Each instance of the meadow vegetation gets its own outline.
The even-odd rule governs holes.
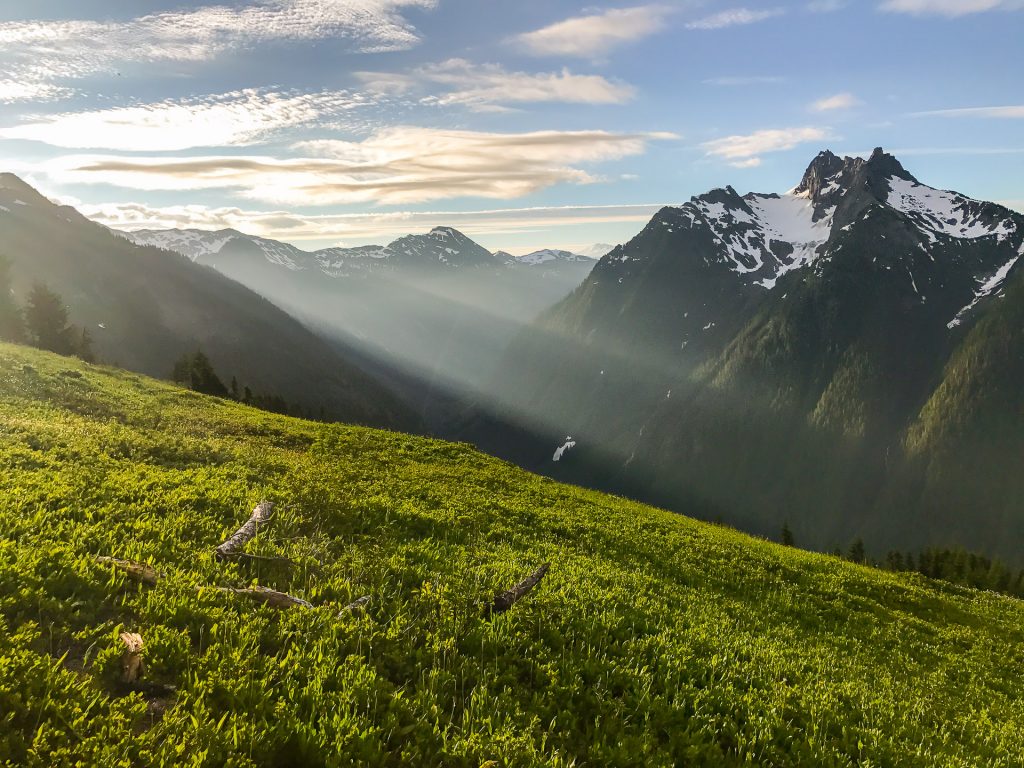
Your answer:
[[[543,479],[462,445],[361,428],[301,421],[28,348],[0,344],[0,764],[43,766],[541,766],[1010,766],[1024,764],[1024,604],[1013,598],[928,580],[918,574],[886,572],[778,545],[628,501]],[[247,551],[291,561],[217,562],[212,551],[265,499],[276,503],[275,516]],[[480,607],[546,561],[553,566],[539,587],[505,614],[488,617]],[[280,611],[213,589],[257,584],[285,591],[315,606]],[[144,684],[128,691],[119,681],[123,631],[144,637]],[[96,556],[150,563],[163,574],[154,588],[137,584]],[[361,612],[341,610],[362,595],[371,597]]]

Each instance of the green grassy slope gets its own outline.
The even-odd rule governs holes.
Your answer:
[[[1024,763],[1024,609],[1019,601],[881,572],[778,546],[647,507],[535,477],[463,446],[364,429],[302,422],[203,397],[139,377],[11,346],[0,350],[0,765],[436,766],[628,765],[1009,766]],[[278,514],[249,551],[291,557],[296,565],[217,564],[211,552],[264,497],[279,503]],[[115,685],[121,630],[143,633],[148,682],[177,690],[120,695]],[[476,606],[547,560],[554,565],[542,585],[509,613],[486,621]],[[254,581],[302,596],[317,607],[280,613],[198,585],[244,586]],[[95,554],[154,562],[166,575],[154,589],[141,588],[94,561]],[[340,608],[363,594],[374,598],[366,614],[337,616]]]

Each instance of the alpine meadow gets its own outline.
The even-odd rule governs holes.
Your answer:
[[[1014,0],[782,0],[770,5],[707,0],[521,0],[14,0],[0,4],[0,768],[740,768],[1018,768],[1024,765],[1024,68],[1024,5]]]

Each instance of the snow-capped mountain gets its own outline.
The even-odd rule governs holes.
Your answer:
[[[396,368],[404,373],[396,379],[405,387],[405,372],[413,373],[412,396],[428,401],[433,383],[461,391],[477,386],[491,371],[510,340],[531,319],[566,296],[583,281],[596,262],[566,252],[548,251],[518,259],[502,252],[494,254],[454,228],[437,227],[427,233],[401,237],[385,246],[337,247],[308,252],[288,244],[227,230],[208,232],[192,230],[148,231],[121,233],[135,243],[172,250],[224,274],[258,292],[328,336],[359,345],[371,360],[380,361],[380,374],[388,378]]]
[[[530,266],[542,266],[549,268],[556,265],[569,264],[592,264],[593,260],[581,255],[564,250],[550,249],[543,249],[515,258],[515,264]]]
[[[141,230],[119,233],[137,244],[152,246],[179,253],[195,261],[217,266],[219,256],[244,249],[250,256],[262,255],[268,263],[294,271],[313,270],[332,278],[359,276],[403,269],[434,271],[464,268],[481,268],[499,272],[505,269],[544,266],[548,271],[563,268],[582,279],[585,270],[595,263],[592,259],[563,250],[547,249],[516,257],[504,251],[490,252],[459,231],[449,227],[436,227],[428,233],[401,237],[385,246],[334,247],[308,252],[286,243],[244,234],[232,229],[209,231],[191,229]]]
[[[767,534],[799,520],[805,539],[824,547],[868,529],[904,543],[914,539],[910,516],[937,502],[904,474],[938,457],[910,459],[915,431],[954,414],[931,431],[941,443],[976,418],[978,400],[992,397],[991,424],[1013,419],[1024,398],[1008,385],[1024,345],[1003,329],[998,343],[979,343],[1024,290],[1024,216],[999,205],[928,186],[909,173],[897,159],[879,149],[866,158],[819,153],[792,191],[741,194],[728,185],[659,211],[639,235],[604,255],[582,286],[519,338],[493,381],[503,406],[480,423],[511,423],[540,437],[533,450],[537,469],[670,504],[696,500],[725,518]],[[970,367],[984,364],[967,347],[992,350],[986,382],[965,390]],[[568,433],[578,445],[555,466],[549,451]],[[480,431],[468,436],[500,454],[503,440]],[[1010,497],[998,496],[993,502],[1001,511]]]

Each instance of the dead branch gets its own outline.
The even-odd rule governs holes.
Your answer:
[[[121,660],[122,668],[122,682],[128,684],[136,683],[144,672],[144,663],[141,655],[144,645],[141,634],[124,632],[119,635],[126,648]]]
[[[500,614],[509,610],[520,600],[535,588],[545,576],[550,567],[550,563],[545,563],[532,574],[509,590],[496,596],[493,602],[485,607],[485,614],[490,615]]]
[[[239,556],[239,551],[251,540],[256,536],[259,526],[269,521],[272,515],[274,507],[273,502],[263,501],[256,506],[247,522],[238,529],[229,539],[218,546],[215,551],[217,559],[223,561]]]
[[[218,591],[242,596],[278,609],[289,609],[294,607],[313,608],[311,603],[291,595],[261,586],[256,586],[251,588],[213,587]]]
[[[371,596],[367,595],[359,598],[343,608],[338,614],[337,618],[342,618],[347,613],[357,614],[362,612],[365,607],[371,602]]]
[[[119,570],[125,573],[128,578],[147,586],[155,586],[161,574],[152,566],[148,564],[135,563],[130,561],[104,556],[96,556],[96,561],[102,564],[110,565]]]

